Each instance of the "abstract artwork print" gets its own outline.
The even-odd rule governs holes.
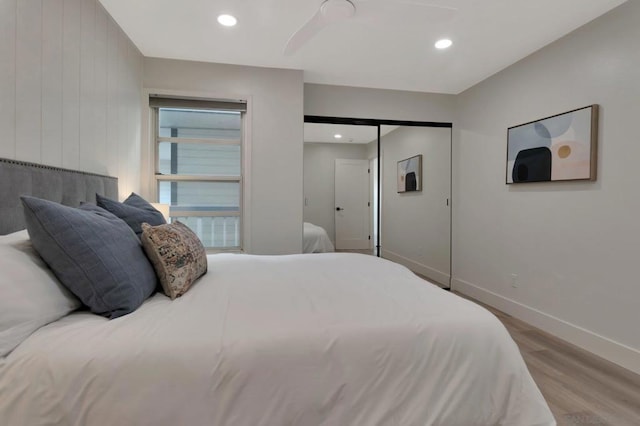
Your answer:
[[[508,128],[506,183],[540,182],[547,181],[580,180],[596,180],[596,148],[598,105],[589,106],[517,126]]]

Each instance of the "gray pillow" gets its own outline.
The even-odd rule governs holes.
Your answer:
[[[142,232],[141,223],[148,223],[153,226],[161,225],[167,223],[161,212],[154,208],[151,204],[135,193],[131,193],[131,195],[122,203],[97,194],[96,195],[96,202],[98,206],[103,208],[126,222],[134,231],[139,238]]]
[[[157,279],[153,268],[146,256],[139,240],[126,223],[107,211],[95,205],[84,204],[79,208],[73,208],[33,197],[23,196],[22,200],[28,233],[35,249],[53,271],[59,281],[81,300],[94,313],[110,318],[114,318],[130,313],[139,307],[156,289]]]

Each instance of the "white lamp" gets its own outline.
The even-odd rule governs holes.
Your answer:
[[[150,203],[155,209],[161,212],[168,224],[169,222],[170,224],[170,206],[169,204],[157,203]]]

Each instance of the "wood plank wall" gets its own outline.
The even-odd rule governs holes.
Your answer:
[[[22,160],[116,176],[120,177],[120,195],[124,196],[140,187],[140,139],[143,56],[97,0],[0,0],[0,157]]]

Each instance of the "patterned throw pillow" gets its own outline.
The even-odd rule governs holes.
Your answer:
[[[182,295],[188,290],[195,280],[207,272],[207,263],[206,252],[200,240],[192,230],[177,220],[175,223],[156,226],[143,223],[141,241],[147,255],[154,267],[165,294],[173,299]]]

